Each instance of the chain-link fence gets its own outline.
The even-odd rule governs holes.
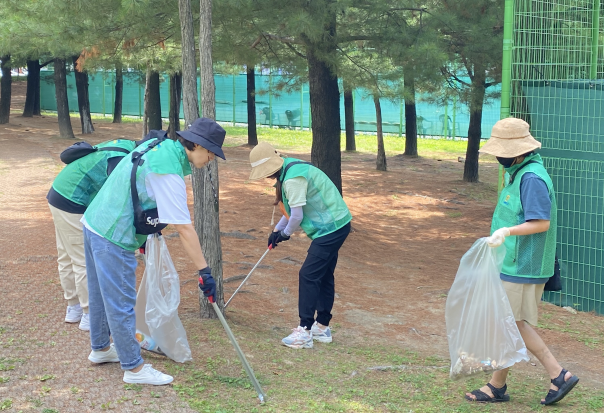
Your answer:
[[[280,75],[256,75],[256,100],[257,120],[259,124],[289,128],[307,128],[311,126],[308,84],[285,91],[277,88],[282,79]],[[447,138],[466,137],[469,123],[469,111],[467,106],[453,99],[442,105],[430,103],[418,95],[417,104],[417,127],[419,136]],[[216,112],[217,120],[222,122],[247,123],[247,83],[245,74],[226,75],[215,74],[216,92]],[[89,94],[92,113],[111,115],[113,111],[115,76],[113,72],[98,72],[89,77]],[[123,91],[123,115],[142,117],[144,94],[144,74],[137,72],[125,72]],[[364,89],[356,89],[353,94],[355,121],[355,130],[362,132],[376,132],[376,118],[373,100]],[[382,99],[383,132],[401,135],[405,133],[404,103],[402,99],[394,101]],[[56,105],[53,75],[53,71],[42,71],[41,76],[41,107],[45,110],[56,111]],[[493,125],[499,118],[499,100],[485,104],[483,113],[482,128],[483,138],[488,138]],[[163,117],[167,117],[169,106],[168,91],[169,81],[168,76],[161,75],[160,93]],[[73,73],[69,73],[67,78],[69,105],[72,110],[77,109],[77,95]],[[341,100],[341,128],[344,129],[343,94]]]
[[[573,307],[583,311],[595,311],[604,314],[604,161],[604,77],[602,61],[603,30],[600,17],[601,9],[600,0],[506,0],[506,5],[513,5],[513,13],[506,14],[506,19],[513,21],[511,44],[511,80],[509,85],[510,91],[510,114],[524,119],[531,124],[531,132],[544,145],[541,154],[554,183],[558,201],[558,250],[564,289],[561,293],[546,293],[545,299],[560,305]]]

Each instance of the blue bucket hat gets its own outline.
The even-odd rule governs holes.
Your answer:
[[[213,120],[208,118],[198,118],[191,124],[187,130],[183,131],[178,131],[175,133],[184,139],[199,145],[223,159],[226,159],[222,147],[225,138],[226,132],[220,125]]]

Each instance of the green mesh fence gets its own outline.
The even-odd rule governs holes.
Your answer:
[[[600,0],[581,1],[571,0],[506,0],[507,5],[513,4],[513,15],[506,14],[506,19],[513,20],[510,93],[510,114],[524,119],[531,124],[531,132],[543,145],[541,152],[556,189],[558,202],[558,238],[557,253],[560,261],[563,284],[563,292],[544,294],[547,300],[563,306],[571,306],[583,311],[594,311],[604,314],[604,194],[604,76],[601,57],[604,34],[600,18],[601,8]]]
[[[294,128],[310,128],[310,105],[308,85],[304,84],[298,89],[286,92],[277,90],[277,86],[281,80],[280,75],[256,75],[256,98],[257,122],[263,125]],[[469,112],[468,107],[452,99],[446,106],[427,103],[420,95],[417,100],[417,126],[419,136],[445,138],[466,137],[469,123]],[[246,74],[229,75],[215,74],[216,92],[216,115],[219,122],[247,123],[246,89]],[[89,93],[92,113],[112,115],[115,85],[115,77],[113,72],[99,72],[89,77]],[[143,111],[144,87],[144,76],[137,72],[124,72],[123,115],[142,117]],[[376,120],[374,103],[365,90],[357,88],[354,92],[355,130],[362,132],[376,132]],[[405,132],[404,118],[404,101],[400,100],[394,101],[382,99],[383,132],[401,135]],[[42,71],[41,76],[41,107],[45,110],[56,110],[53,71]],[[499,118],[500,105],[498,100],[485,105],[483,113],[482,132],[483,138],[488,138],[493,125]],[[169,81],[167,76],[161,76],[160,92],[163,116],[167,117],[169,106],[168,91]],[[77,95],[73,73],[69,73],[67,78],[69,106],[73,111],[77,109]],[[343,94],[341,100],[341,128],[344,129]]]

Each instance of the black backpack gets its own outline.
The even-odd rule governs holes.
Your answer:
[[[138,166],[143,164],[145,160],[141,158],[144,154],[151,150],[167,138],[165,131],[163,136],[150,143],[149,146],[140,152],[132,152],[132,159],[133,165],[131,173],[131,194],[134,211],[134,225],[136,229],[136,234],[143,235],[148,235],[158,233],[168,225],[159,223],[159,217],[157,208],[147,210],[143,210],[142,206],[140,202],[136,185],[136,175]]]
[[[115,147],[103,147],[101,148],[95,147],[86,142],[82,141],[74,144],[65,149],[60,155],[60,160],[66,164],[70,164],[76,160],[98,151],[114,151],[121,152],[127,154],[131,152],[125,148]]]

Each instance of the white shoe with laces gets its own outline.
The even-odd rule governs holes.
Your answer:
[[[90,327],[89,314],[87,313],[83,313],[79,324],[79,329],[85,331],[90,331]]]
[[[112,342],[108,351],[97,351],[93,350],[88,357],[90,361],[97,364],[111,362],[119,362],[118,354]]]
[[[68,306],[66,311],[65,322],[70,323],[75,323],[80,322],[81,319],[83,314],[83,311],[79,303],[73,306]]]
[[[143,384],[160,385],[165,385],[170,383],[173,381],[173,377],[169,375],[164,374],[157,370],[152,368],[152,364],[145,364],[142,369],[138,373],[134,373],[130,370],[126,370],[124,373],[123,381],[127,383]]]
[[[293,329],[291,334],[289,336],[282,339],[282,344],[288,347],[296,349],[313,348],[313,344],[312,333],[304,327],[298,326],[297,328]]]
[[[329,326],[325,327],[325,329],[321,329],[316,321],[315,322],[311,328],[312,339],[323,343],[330,343],[332,342],[332,338],[331,331]]]

